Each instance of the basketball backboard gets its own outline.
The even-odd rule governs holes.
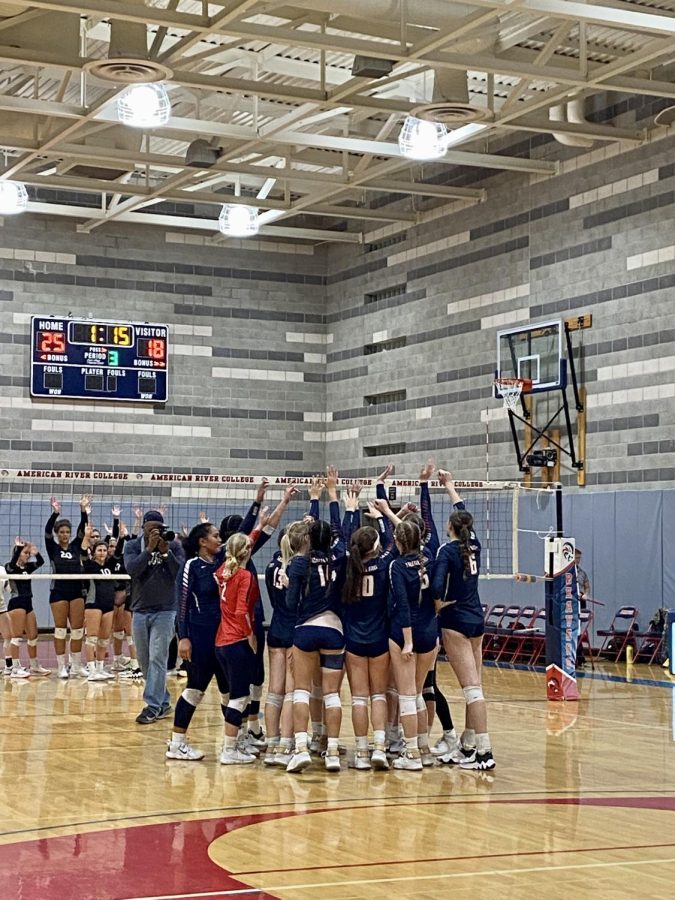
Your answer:
[[[532,383],[531,393],[544,392],[566,387],[566,361],[564,357],[564,326],[561,320],[556,320],[499,331],[497,337],[497,377],[529,379]]]

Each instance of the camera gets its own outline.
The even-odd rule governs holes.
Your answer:
[[[165,541],[169,543],[173,542],[176,538],[175,532],[166,526],[160,523],[159,531],[161,538]]]

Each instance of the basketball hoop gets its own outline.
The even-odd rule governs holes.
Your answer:
[[[502,396],[504,409],[515,412],[519,400],[524,389],[529,391],[532,386],[531,380],[511,377],[499,377],[494,382],[497,394]]]

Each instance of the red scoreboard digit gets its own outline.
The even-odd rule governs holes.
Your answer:
[[[38,334],[38,345],[41,353],[58,354],[64,354],[66,351],[66,340],[64,331],[40,331]]]

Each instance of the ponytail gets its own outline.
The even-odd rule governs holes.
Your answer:
[[[394,535],[401,548],[401,554],[405,555],[413,553],[417,555],[420,565],[420,580],[423,579],[426,573],[426,558],[421,548],[422,533],[418,524],[407,518],[398,523],[395,529]]]
[[[362,583],[364,572],[363,559],[374,550],[379,539],[379,534],[375,528],[366,525],[354,531],[351,537],[349,552],[347,559],[346,580],[343,595],[343,602],[349,604],[360,601],[362,597]]]
[[[470,575],[471,569],[471,548],[470,543],[473,524],[473,518],[470,513],[463,511],[454,511],[450,517],[449,524],[457,538],[460,545],[460,552],[463,562],[465,573]]]
[[[229,578],[245,565],[249,552],[250,542],[249,537],[243,533],[237,532],[228,539],[226,546],[226,557],[223,566],[223,574],[225,579]]]

